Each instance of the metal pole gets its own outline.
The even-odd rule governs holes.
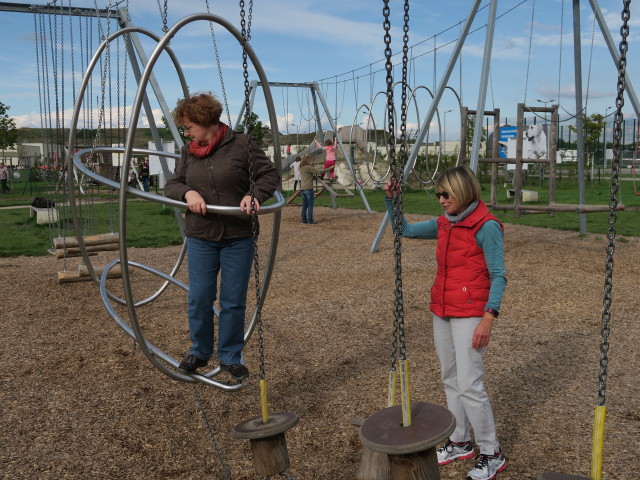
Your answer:
[[[492,51],[492,47],[495,28],[496,13],[498,0],[491,0],[486,32],[481,78],[478,100],[476,111],[476,115],[472,145],[472,152],[470,158],[470,168],[476,174],[478,167],[478,162],[483,124],[483,120],[486,98]]]
[[[582,74],[581,51],[580,22],[580,0],[573,0],[573,26],[574,48],[574,64],[576,111],[577,149],[578,173],[578,185],[579,203],[582,207],[585,203],[585,183],[584,152],[584,133],[583,128],[584,120],[583,116],[582,91]],[[586,217],[584,213],[581,213],[579,219],[579,231],[582,235],[586,234]]]
[[[419,151],[419,147],[423,142],[441,98],[447,85],[450,76],[457,61],[474,19],[480,6],[481,0],[475,0],[470,10],[448,63],[425,118],[423,122],[407,161],[403,174],[403,183],[411,172],[415,163]],[[383,235],[389,222],[388,214],[385,212],[377,233],[369,253],[373,253],[377,251]]]
[[[372,213],[363,189],[361,185],[358,183],[354,168],[353,163],[349,161],[349,157],[345,149],[337,130],[337,127],[330,114],[324,98],[317,84],[313,83],[312,92],[316,92],[329,121],[330,125],[336,136],[337,143],[346,161],[347,166],[350,170],[354,180],[354,184],[359,192],[363,203],[368,213]],[[319,113],[316,106],[316,112],[319,120]],[[315,104],[315,93],[314,95],[314,106]]]
[[[444,117],[443,124],[443,138],[442,140],[443,152],[446,156],[447,153],[445,149],[446,149],[446,114],[452,112],[453,110],[451,109],[446,111],[445,110],[443,117]]]
[[[609,29],[607,25],[597,2],[597,0],[589,0],[593,12],[613,60],[617,70],[619,55],[616,44],[614,42]],[[629,75],[627,75],[625,79],[625,89],[627,94],[634,109],[636,117],[640,117],[640,105],[634,89]]]

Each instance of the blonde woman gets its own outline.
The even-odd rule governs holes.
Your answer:
[[[490,212],[480,197],[480,185],[473,172],[467,166],[458,166],[444,171],[435,181],[435,193],[443,209],[443,216],[426,221],[410,224],[403,218],[400,226],[402,236],[407,238],[436,239],[437,273],[431,290],[430,307],[432,314],[434,342],[441,366],[441,378],[444,386],[448,407],[456,419],[456,427],[449,440],[437,452],[438,463],[442,466],[453,461],[472,458],[475,454],[471,436],[471,427],[479,450],[474,467],[468,474],[468,480],[490,480],[507,467],[507,462],[497,439],[493,411],[482,381],[484,370],[482,357],[489,344],[493,322],[498,315],[507,280],[504,263],[503,226]],[[386,187],[388,215],[393,219],[392,188],[390,181]]]

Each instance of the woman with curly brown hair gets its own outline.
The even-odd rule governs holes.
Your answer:
[[[253,239],[251,214],[252,208],[251,185],[253,185],[253,207],[257,212],[263,203],[272,196],[280,184],[280,174],[251,135],[235,132],[220,120],[222,105],[212,94],[204,93],[181,99],[172,113],[176,123],[184,128],[184,135],[192,140],[183,147],[175,172],[165,184],[165,196],[187,202],[185,235],[187,244],[189,286],[188,313],[191,348],[178,368],[185,373],[193,373],[208,363],[213,354],[214,338],[214,300],[219,299],[220,307],[217,354],[221,369],[240,381],[248,377],[249,373],[242,359],[247,292],[253,256]],[[227,215],[207,212],[207,205],[238,206],[247,216]]]

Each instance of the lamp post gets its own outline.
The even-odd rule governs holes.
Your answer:
[[[298,152],[299,146],[299,126],[298,124],[290,123],[291,126],[295,126],[296,128],[296,153]]]
[[[447,113],[449,113],[453,111],[452,109],[445,111],[443,117],[444,117],[443,124],[443,138],[441,139],[442,147],[443,145],[443,151],[446,156],[447,152],[444,149],[446,146],[446,117]]]

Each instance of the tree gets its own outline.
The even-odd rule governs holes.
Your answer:
[[[4,153],[5,149],[14,147],[17,139],[17,128],[13,118],[9,117],[7,112],[11,108],[5,105],[0,101],[0,148],[2,151],[2,156],[4,160]]]
[[[473,144],[474,130],[475,132],[476,115],[468,115],[468,125],[466,142],[469,150],[469,155]],[[486,143],[487,139],[487,131],[485,127],[482,127],[481,134],[480,142],[481,144],[480,148],[482,148],[482,144],[484,141],[485,147],[484,155],[480,149],[479,154],[480,157],[486,157],[487,147]]]
[[[591,160],[590,151],[591,146],[598,144],[602,132],[606,125],[606,121],[603,115],[599,114],[593,114],[589,117],[585,116],[583,120],[583,130],[585,150],[585,156]],[[572,132],[577,133],[577,130],[575,126],[570,125],[568,129]]]
[[[249,119],[249,127],[248,131],[258,142],[261,146],[265,146],[265,137],[270,136],[271,131],[268,126],[263,126],[262,122],[258,119],[258,115],[252,112]],[[245,126],[246,116],[235,131],[240,132],[244,132]]]

